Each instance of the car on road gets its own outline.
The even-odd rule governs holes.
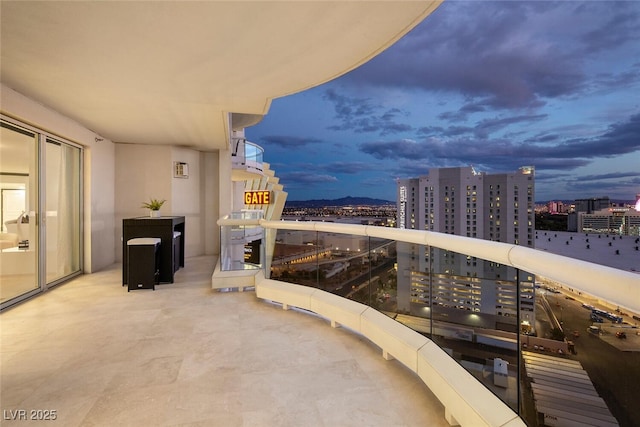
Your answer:
[[[616,337],[620,339],[626,339],[627,337],[625,332],[623,331],[620,331],[616,332]]]

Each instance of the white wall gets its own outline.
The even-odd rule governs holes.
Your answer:
[[[171,180],[172,174],[171,163],[172,155],[170,146],[131,144],[124,144],[116,143],[115,148],[115,191],[117,195],[115,207],[115,224],[114,235],[117,242],[115,249],[116,260],[122,263],[122,219],[144,216],[148,215],[148,210],[141,207],[142,203],[147,202],[150,198],[167,200],[161,209],[161,215],[172,215],[172,195]]]
[[[213,243],[219,240],[217,228],[213,228],[218,218],[217,192],[217,160],[215,155],[186,148],[161,145],[126,144],[116,143],[116,174],[115,183],[116,195],[115,234],[118,245],[115,249],[117,261],[122,261],[122,219],[149,215],[147,210],[140,206],[151,198],[167,200],[161,208],[161,216],[185,216],[185,257],[217,253],[219,246]],[[175,178],[173,172],[174,162],[188,163],[189,178]]]
[[[205,243],[206,237],[203,232],[205,221],[203,210],[204,201],[201,189],[202,185],[201,164],[204,161],[200,152],[190,149],[176,147],[172,149],[172,159],[171,168],[175,162],[188,163],[189,178],[177,178],[171,177],[172,191],[171,195],[172,207],[171,214],[176,215],[185,216],[185,256],[201,255],[205,253]]]
[[[0,112],[21,122],[80,145],[85,148],[84,189],[84,271],[88,273],[97,271],[115,262],[114,251],[115,239],[113,231],[114,225],[115,190],[114,186],[115,152],[113,143],[69,118],[17,92],[3,84],[0,84]]]
[[[90,268],[85,268],[85,272],[90,273],[106,267],[114,263],[116,259],[113,248],[119,244],[116,240],[113,232],[115,224],[115,149],[114,143],[106,140],[98,142],[94,140],[92,145],[85,149],[85,179],[84,183],[85,205],[85,245],[91,252],[91,257],[92,262]]]
[[[204,244],[204,253],[207,255],[219,254],[220,248],[220,229],[216,223],[220,213],[219,181],[218,177],[219,153],[215,152],[208,152],[202,154],[202,166],[201,170],[202,184],[201,189],[203,219],[203,232],[206,237]]]

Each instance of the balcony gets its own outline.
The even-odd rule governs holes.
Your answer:
[[[447,420],[452,424],[473,425],[536,424],[536,418],[547,417],[574,423],[594,416],[607,425],[625,425],[636,417],[635,409],[623,407],[625,401],[636,394],[628,377],[638,378],[640,336],[635,335],[640,299],[632,297],[640,287],[639,275],[519,246],[437,233],[370,226],[331,223],[253,220],[265,230],[265,240],[275,242],[263,261],[264,271],[255,273],[252,284],[258,297],[281,304],[286,309],[297,307],[325,318],[335,327],[343,326],[362,335],[380,348],[384,357],[397,359],[422,379],[444,406]],[[591,389],[606,390],[602,395],[576,397],[578,403],[561,401],[562,386],[552,382],[540,390],[539,363],[554,372],[558,363],[571,363]],[[626,324],[607,325],[599,341],[578,340],[590,313],[583,308],[588,302],[625,312]],[[579,362],[575,349],[607,353],[601,363],[612,357],[617,366],[605,366],[611,378],[603,378],[589,365],[590,374]],[[543,291],[546,282],[563,287],[562,295]],[[619,329],[633,332],[633,340],[616,339]],[[469,256],[478,259],[474,272],[466,262]],[[467,295],[467,284],[473,283],[474,296]]]
[[[521,370],[531,388],[520,388],[523,396],[542,386],[532,377],[536,370],[550,369],[553,377],[575,377],[579,355],[562,355],[533,343],[535,337],[496,329],[485,335],[471,327],[475,313],[466,313],[467,323],[450,325],[452,312],[427,304],[420,308],[427,314],[392,312],[393,281],[379,273],[379,267],[404,255],[397,243],[409,242],[417,247],[428,246],[434,260],[436,245],[450,253],[453,249],[501,264],[519,267],[518,279],[526,278],[525,269],[552,277],[577,276],[560,290],[546,290],[547,309],[557,325],[569,325],[567,296],[592,300],[597,305],[614,294],[616,284],[638,289],[638,276],[561,257],[555,265],[541,263],[537,251],[420,232],[380,227],[230,218],[227,220],[257,223],[267,235],[289,234],[297,249],[265,258],[271,272],[280,264],[292,267],[286,283],[281,271],[267,279],[259,269],[254,281],[256,293],[211,292],[208,280],[212,270],[211,257],[190,258],[176,276],[176,282],[150,291],[125,292],[121,285],[121,270],[117,264],[98,273],[84,275],[1,314],[3,411],[8,418],[20,408],[51,408],[63,425],[169,425],[194,423],[240,425],[253,421],[261,425],[430,425],[524,425],[512,405],[518,408],[515,379]],[[616,382],[603,401],[591,395],[588,408],[597,415],[573,414],[606,425],[618,424],[604,419],[612,401],[628,404],[614,409],[620,425],[632,425],[639,418],[634,389],[638,383],[638,351],[618,351],[610,364],[595,367]],[[602,323],[591,335],[571,339],[599,347],[587,356],[597,360],[604,351],[636,345],[630,325]],[[593,286],[602,292],[598,300],[578,291],[578,286],[598,271],[612,286]],[[353,275],[344,297],[328,291],[342,275],[348,276],[359,265],[361,275]],[[486,348],[483,357],[464,357],[463,346],[478,344],[478,338]],[[621,315],[628,322],[636,312],[628,311],[640,302],[631,292]],[[350,243],[365,242],[353,247],[340,247],[329,241],[344,233]],[[521,352],[493,346],[492,339],[508,344],[512,338]],[[425,293],[436,275],[426,272],[421,277]],[[306,268],[313,265],[336,273],[329,278]],[[620,339],[610,332],[621,326],[627,328],[627,339]],[[569,393],[555,393],[552,399],[562,406]],[[20,425],[22,421],[3,419],[3,425]],[[373,285],[383,282],[389,286],[378,293]],[[515,257],[520,249],[529,256]],[[439,282],[447,276],[437,272]]]
[[[264,173],[263,162],[263,158],[264,150],[259,146],[242,138],[232,138],[232,181],[246,181],[262,177]]]

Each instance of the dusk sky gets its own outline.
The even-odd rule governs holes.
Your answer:
[[[361,196],[396,201],[396,179],[423,176],[432,168],[474,165],[475,169],[489,173],[516,171],[520,166],[533,165],[536,169],[536,201],[606,196],[632,201],[640,190],[640,1],[596,1],[531,1],[447,1],[400,41],[363,66],[327,84],[273,101],[269,114],[257,125],[245,130],[247,138],[265,148],[265,158],[288,193],[288,200],[332,199],[348,196]]]

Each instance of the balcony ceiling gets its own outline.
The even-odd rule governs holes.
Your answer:
[[[72,2],[50,1],[1,1],[1,76],[3,84],[75,120],[98,134],[115,142],[180,145],[205,150],[227,149],[228,113],[236,113],[242,125],[253,124],[267,113],[272,99],[307,89],[333,79],[364,63],[404,35],[437,7],[440,1],[210,1],[186,2],[174,1]]]

